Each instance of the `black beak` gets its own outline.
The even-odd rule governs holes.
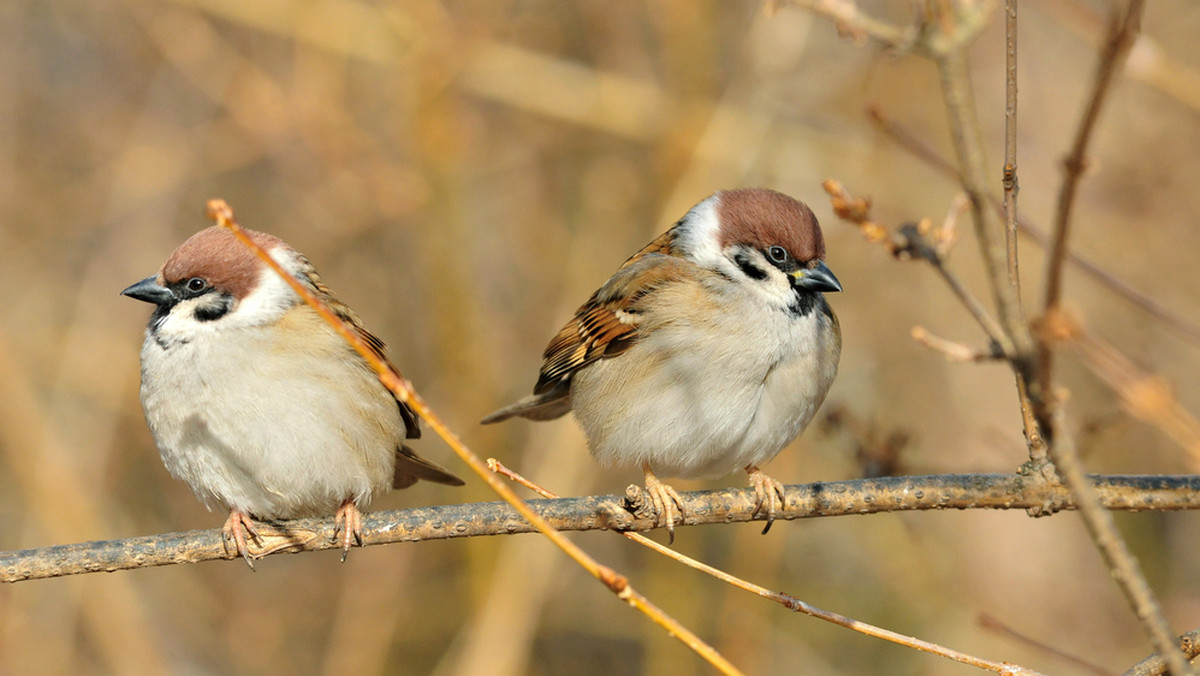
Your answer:
[[[830,292],[842,292],[842,286],[836,277],[823,261],[818,261],[816,268],[803,268],[791,273],[794,287],[807,291]]]
[[[135,299],[161,306],[170,304],[176,300],[173,291],[159,284],[156,276],[151,276],[136,283],[123,290],[121,294]]]

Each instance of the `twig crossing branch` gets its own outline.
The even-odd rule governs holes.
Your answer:
[[[1023,509],[1040,515],[1074,507],[1066,489],[1017,474],[971,474],[895,477],[786,486],[784,507],[777,520],[903,511],[953,509]],[[218,528],[57,546],[0,553],[0,583],[214,560],[228,558]],[[490,502],[407,509],[364,514],[363,540],[366,545],[534,532],[534,528],[506,503]],[[1200,509],[1200,476],[1092,476],[1104,506],[1112,510],[1149,511]],[[607,529],[645,531],[654,529],[654,519],[635,519],[622,496],[607,495],[528,501],[531,507],[559,530],[576,531]],[[253,555],[336,549],[332,519],[304,519],[262,525],[262,542],[251,549]],[[751,488],[682,493],[687,525],[754,521],[755,495]]]

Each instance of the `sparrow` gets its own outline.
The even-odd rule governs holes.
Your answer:
[[[157,274],[127,287],[120,294],[155,305],[141,351],[141,401],[146,420],[169,474],[186,482],[209,509],[229,510],[223,530],[226,552],[231,544],[253,569],[245,534],[259,538],[252,519],[267,520],[334,514],[344,560],[353,542],[361,543],[361,506],[390,488],[406,488],[421,479],[449,485],[463,485],[462,480],[416,453],[404,443],[421,435],[416,414],[383,386],[370,366],[276,273],[224,229],[214,225],[191,236],[169,256]],[[385,344],[364,328],[358,316],[326,287],[308,259],[279,238],[261,232],[247,231],[253,240],[352,327],[376,355],[385,360]]]
[[[755,515],[766,515],[765,534],[783,504],[783,485],[760,470],[810,423],[835,378],[841,349],[841,326],[822,293],[843,290],[825,261],[824,239],[815,215],[805,204],[773,190],[755,188],[720,191],[699,203],[667,231],[626,261],[589,299],[547,345],[533,394],[482,419],[485,425],[518,416],[537,421],[555,419],[572,410],[592,453],[604,465],[640,466],[653,507],[672,540],[675,520],[685,518],[679,494],[657,477],[712,477],[745,470],[757,497]]]

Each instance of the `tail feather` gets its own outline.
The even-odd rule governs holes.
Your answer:
[[[447,470],[420,456],[414,451],[406,446],[402,446],[397,450],[393,484],[393,488],[404,488],[412,485],[418,480],[425,480],[448,485],[457,486],[464,485],[464,481]]]
[[[550,420],[563,416],[571,410],[571,402],[568,389],[563,388],[556,389],[539,395],[530,395],[508,406],[502,408],[490,414],[481,420],[481,424],[490,424],[502,421],[517,416],[536,421],[543,421]]]

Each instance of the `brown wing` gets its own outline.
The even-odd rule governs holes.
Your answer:
[[[367,345],[373,354],[383,361],[394,371],[396,370],[387,357],[385,343],[366,329],[361,320],[351,308],[340,301],[323,282],[307,258],[300,256],[300,260],[305,267],[308,278],[320,296],[339,318],[351,325],[355,332]],[[418,439],[421,435],[418,416],[408,405],[397,400],[397,404],[406,430],[406,439]]]
[[[665,235],[626,262],[605,285],[601,287],[552,340],[544,353],[544,361],[534,393],[541,394],[562,388],[578,370],[598,360],[619,355],[637,342],[645,299],[659,289],[687,275],[692,264],[680,258],[662,252],[669,249],[659,246]]]
[[[557,418],[571,411],[570,382],[575,372],[598,359],[614,356],[629,348],[638,338],[637,328],[641,317],[641,302],[646,296],[678,276],[687,264],[673,255],[676,230],[672,228],[628,259],[607,283],[592,296],[577,312],[575,316],[552,340],[546,349],[539,379],[532,394],[483,418],[481,424],[490,424],[516,416],[539,421]]]

